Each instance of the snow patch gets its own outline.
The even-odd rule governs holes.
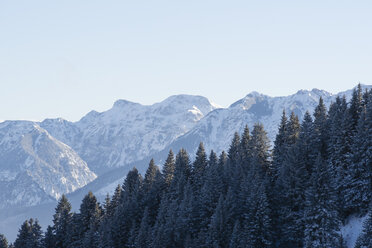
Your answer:
[[[345,225],[341,227],[341,233],[345,241],[348,248],[354,248],[356,241],[363,229],[363,224],[366,219],[367,219],[368,215],[368,214],[362,217],[354,216],[349,217]]]

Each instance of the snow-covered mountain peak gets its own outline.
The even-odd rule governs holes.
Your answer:
[[[59,141],[53,137],[37,123],[29,121],[8,121],[0,124],[0,156],[2,160],[0,167],[1,176],[0,181],[4,188],[0,193],[1,202],[0,207],[12,205],[21,205],[28,206],[38,204],[52,197],[56,198],[60,197],[63,193],[71,192],[84,186],[96,178],[96,175],[90,171],[86,163],[80,158],[78,154],[65,144]],[[29,188],[25,187],[21,193],[18,185],[23,185],[27,181],[30,186]],[[23,197],[19,198],[8,197],[12,195],[22,194]]]
[[[142,106],[141,104],[133,102],[123,99],[120,99],[116,101],[115,102],[113,106],[114,109],[128,108],[136,106]]]
[[[324,90],[316,89],[318,88],[313,88],[311,91],[311,93],[323,98],[331,97],[333,94]]]
[[[79,123],[88,123],[96,118],[100,115],[100,112],[93,110],[91,111],[81,118],[78,122]]]
[[[254,91],[248,94],[243,98],[230,105],[229,109],[230,108],[239,108],[244,110],[248,110],[252,108],[254,106],[265,101],[266,101],[271,98],[271,97],[268,96]]]
[[[179,94],[181,95],[174,95],[169,97],[163,101],[152,105],[152,109],[156,110],[160,113],[169,114],[176,114],[183,113],[186,111],[192,110],[196,108],[204,115],[216,108],[206,97],[195,95]],[[199,115],[200,113],[196,114]]]
[[[248,97],[258,97],[263,96],[265,95],[256,91],[253,91],[249,93],[245,96]]]
[[[49,121],[41,123],[42,128],[48,129],[52,136],[72,147],[88,164],[90,168],[99,173],[102,173],[114,167],[123,166],[127,164],[141,159],[151,154],[161,150],[167,145],[174,141],[178,137],[184,134],[194,127],[201,119],[216,108],[207,98],[201,96],[185,95],[179,95],[171,96],[161,102],[150,105],[144,105],[124,100],[120,100],[116,101],[112,108],[106,111],[99,113],[94,111],[89,113],[79,121],[75,123],[60,123],[58,120],[54,121]]]

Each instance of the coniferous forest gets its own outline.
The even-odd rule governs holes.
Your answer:
[[[134,168],[129,172],[122,185],[118,185],[112,196],[107,196],[105,202],[99,203],[92,193],[87,194],[82,201],[78,213],[71,212],[71,204],[63,195],[55,209],[52,226],[47,226],[45,234],[36,219],[26,220],[20,228],[16,241],[9,247],[22,248],[96,248],[152,247],[156,248],[175,247],[221,247],[242,248],[281,247],[286,248],[307,247],[341,248],[346,246],[339,229],[349,216],[369,214],[355,247],[372,248],[371,180],[372,176],[372,91],[363,92],[360,86],[354,90],[350,101],[340,97],[327,109],[321,98],[314,112],[304,114],[302,124],[294,113],[283,113],[278,132],[272,149],[262,124],[256,124],[250,131],[247,126],[242,134],[235,133],[228,151],[217,154],[212,151],[207,153],[201,142],[196,153],[195,160],[191,161],[188,152],[182,148],[176,155],[171,150],[160,170],[151,159],[144,177]],[[0,248],[8,247],[5,237],[0,235]]]

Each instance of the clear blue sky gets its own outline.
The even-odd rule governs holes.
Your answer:
[[[335,93],[353,87],[358,81],[369,85],[372,81],[372,1],[264,1],[173,0],[141,1],[94,1],[65,0],[61,1],[21,1],[5,0],[0,3],[0,119],[28,119],[39,120],[49,117],[61,117],[71,120],[77,120],[92,109],[102,111],[110,108],[115,100],[122,99],[148,104],[160,101],[170,95],[183,93],[203,95],[224,107],[254,90],[274,96],[291,94],[300,89],[321,88]]]

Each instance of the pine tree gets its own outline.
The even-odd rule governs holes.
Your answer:
[[[6,238],[3,234],[0,234],[0,248],[8,248],[8,242]]]

